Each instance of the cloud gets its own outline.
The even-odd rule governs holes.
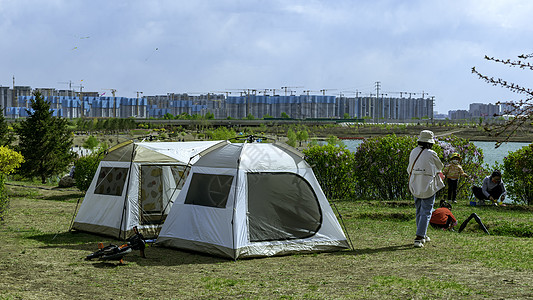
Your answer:
[[[0,0],[0,36],[7,42],[0,44],[0,51],[5,59],[0,85],[9,85],[13,74],[22,85],[59,87],[57,82],[84,80],[85,90],[98,90],[102,88],[115,88],[120,96],[134,97],[136,91],[143,91],[145,95],[192,91],[206,92],[239,88],[279,88],[283,86],[304,86],[307,90],[336,89],[336,93],[345,88],[373,94],[376,81],[380,81],[384,91],[427,91],[436,97],[436,110],[465,109],[468,103],[487,101],[506,96],[505,91],[495,89],[477,79],[469,72],[473,65],[489,73],[531,83],[529,74],[501,68],[483,60],[485,54],[510,59],[530,50],[529,39],[533,24],[529,17],[533,4],[528,1],[396,1],[390,0],[368,1],[283,0],[159,1],[66,1]]]

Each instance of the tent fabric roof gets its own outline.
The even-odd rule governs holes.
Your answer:
[[[195,164],[197,166],[216,168],[242,168],[248,170],[280,170],[304,168],[309,166],[302,157],[295,152],[291,152],[284,148],[273,144],[247,144],[249,143],[235,144],[228,144],[212,151],[207,155],[200,158]]]
[[[199,153],[207,149],[220,143],[226,143],[226,141],[195,141],[193,142],[148,142],[126,143],[122,146],[115,149],[109,152],[104,159],[104,161],[119,161],[128,162],[132,160],[132,154],[133,146],[135,146],[135,155],[133,158],[133,162],[144,162],[148,163],[153,162],[162,163],[167,162],[194,163],[198,158]]]

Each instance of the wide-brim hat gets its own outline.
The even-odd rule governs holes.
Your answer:
[[[423,130],[422,132],[421,130],[418,140],[418,142],[422,142],[434,144],[435,142],[434,138],[434,134],[432,131],[428,130]]]

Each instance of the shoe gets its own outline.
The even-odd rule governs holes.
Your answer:
[[[424,243],[429,242],[432,240],[427,236],[423,239]]]
[[[452,203],[457,203],[457,201],[455,200],[453,200]]]
[[[423,239],[419,240],[415,239],[414,242],[414,247],[416,248],[420,248],[424,247],[424,241]]]

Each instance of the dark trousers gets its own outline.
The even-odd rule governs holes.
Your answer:
[[[490,196],[497,200],[499,199],[503,192],[503,190],[499,184],[498,186],[497,186],[493,189],[488,191]],[[473,186],[472,190],[476,198],[480,200],[488,200],[488,196],[487,198],[482,191],[482,189],[481,187]]]
[[[447,178],[448,188],[448,200],[456,201],[458,183],[458,179],[453,179]]]

